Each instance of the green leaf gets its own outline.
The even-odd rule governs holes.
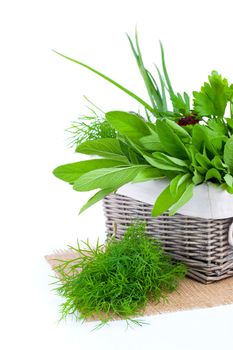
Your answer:
[[[223,158],[225,163],[228,167],[231,174],[233,175],[233,134],[228,140],[225,145],[224,151],[224,155]]]
[[[161,193],[158,197],[153,207],[152,212],[152,216],[155,217],[160,215],[167,211],[176,201],[177,200],[177,196],[173,196],[170,191],[170,185],[168,185]]]
[[[166,66],[164,50],[162,43],[163,42],[160,42],[161,56],[162,62],[162,66],[165,79],[165,80],[167,84],[168,90],[171,98],[174,94],[174,93],[170,80],[167,70]]]
[[[137,182],[142,182],[146,181],[159,179],[164,178],[164,175],[157,169],[153,167],[146,167],[148,168],[144,168],[141,170],[139,172],[133,180],[132,182],[134,183]]]
[[[192,178],[192,182],[196,185],[201,184],[204,180],[204,176],[201,174],[195,169],[194,172],[194,174]],[[204,172],[205,174],[205,171]]]
[[[227,121],[228,126],[232,129],[233,129],[233,119],[228,118],[224,119]]]
[[[206,171],[210,168],[212,167],[212,163],[211,162],[208,158],[208,157],[200,153],[196,153],[195,158],[196,160],[205,171]]]
[[[166,90],[166,86],[164,80],[164,78],[163,78],[161,73],[158,67],[156,65],[156,69],[159,77],[161,89],[161,95],[163,106],[162,111],[168,111],[167,104]]]
[[[163,151],[163,147],[162,146],[159,138],[157,134],[155,133],[151,134],[153,135],[145,136],[143,137],[139,139],[139,140],[141,144],[146,150],[153,151]]]
[[[136,29],[135,41],[136,43],[135,47],[129,35],[127,35],[130,45],[136,60],[138,67],[143,79],[154,110],[158,110],[156,109],[163,110],[163,101],[159,90],[156,82],[151,73],[145,68],[142,57],[141,51],[139,45],[138,35]]]
[[[176,134],[166,122],[166,120],[157,120],[157,131],[162,145],[164,149],[168,154],[177,158],[185,159],[189,159],[189,155],[188,151],[180,139]]]
[[[170,191],[172,195],[176,195],[179,188],[183,183],[190,179],[191,179],[191,174],[187,173],[189,174],[180,174],[175,177],[175,179],[174,177],[170,183]]]
[[[223,162],[221,157],[220,156],[216,156],[211,160],[211,165],[212,163],[213,167],[219,170],[221,170],[225,171],[227,167]]]
[[[151,134],[150,130],[143,118],[137,115],[128,113],[127,112],[117,111],[114,111],[106,113],[106,118],[113,128],[115,129],[122,135],[137,142],[138,142],[138,139]]]
[[[193,195],[193,190],[195,185],[192,182],[191,185],[190,183],[177,201],[174,205],[173,204],[169,211],[169,215],[173,215],[191,199]]]
[[[170,184],[163,190],[156,200],[152,210],[152,216],[158,216],[162,214],[175,204],[180,198],[186,189],[187,185],[187,184],[186,180],[179,188],[176,194],[172,194],[170,188]]]
[[[181,113],[185,115],[189,115],[191,113],[190,108],[190,101],[189,97],[187,93],[184,93],[184,97],[179,93],[175,94],[171,96],[171,100],[174,108],[180,113]]]
[[[186,139],[191,140],[191,136],[190,135],[184,128],[184,127],[179,126],[177,123],[170,119],[166,119],[166,123],[171,127],[178,137],[179,136],[181,138],[188,138]]]
[[[74,184],[73,188],[78,191],[88,191],[99,188],[101,189],[112,188],[118,188],[127,183],[131,182],[137,175],[142,169],[148,167],[148,165],[134,165],[136,166],[126,167],[128,166],[123,167],[100,169],[94,170],[87,173],[81,176]]]
[[[220,117],[224,116],[225,111],[229,97],[229,93],[228,80],[224,79],[214,70],[209,77],[209,83],[205,83],[202,87],[200,92],[193,92],[194,100],[194,105],[195,111],[197,111],[200,116],[220,116]]]
[[[123,141],[119,139],[119,143],[123,154],[126,156],[130,163],[135,164],[145,164],[146,162],[144,158],[142,156],[140,152],[139,153],[135,152],[134,148],[131,145],[131,144],[124,142]]]
[[[157,153],[153,153],[153,157],[149,156],[144,154],[144,158],[148,161],[148,163],[155,167],[159,169],[163,169],[169,171],[187,172],[188,166],[187,168],[187,163],[179,159],[173,157],[167,156],[168,155],[162,153],[156,152]]]
[[[60,179],[67,182],[71,183],[78,179],[81,176],[86,173],[95,169],[106,168],[110,168],[120,166],[124,165],[123,164],[123,163],[119,161],[110,159],[95,159],[91,160],[88,160],[62,165],[53,170],[53,174]]]
[[[132,92],[115,81],[102,73],[87,65],[81,62],[71,58],[58,52],[54,50],[53,50],[55,53],[71,61],[84,67],[98,75],[117,87],[136,100],[152,113],[154,112],[153,108],[146,102],[143,100],[138,96]]]
[[[89,155],[97,155],[108,158],[109,159],[115,159],[122,162],[123,163],[128,163],[128,160],[124,155],[122,151],[118,140],[117,139],[107,138],[102,138],[104,139],[91,140],[83,142],[83,143],[76,148],[76,152]]]
[[[106,196],[115,191],[116,189],[111,188],[107,188],[99,191],[90,198],[82,207],[79,212],[79,214],[80,214],[93,205],[104,198]]]
[[[178,166],[187,170],[189,168],[188,161],[184,160],[174,157],[172,157],[160,152],[155,152],[153,153],[152,154],[153,158],[159,161],[160,160],[165,162],[166,163],[173,163],[173,164]]]
[[[227,129],[226,125],[222,119],[209,119],[207,124],[209,128],[213,130],[215,132],[221,135],[226,135],[227,133]]]
[[[224,177],[224,179],[226,183],[229,187],[233,187],[233,179],[232,175],[228,174],[227,173]]]
[[[196,124],[193,128],[192,137],[192,143],[197,149],[202,154],[204,150],[204,146],[214,157],[214,155],[218,155],[221,150],[222,144],[222,136],[220,136],[211,130],[207,127],[203,125]]]
[[[208,170],[206,174],[205,179],[207,181],[214,178],[217,179],[220,183],[222,179],[221,176],[221,175],[217,169],[213,168],[212,168]]]

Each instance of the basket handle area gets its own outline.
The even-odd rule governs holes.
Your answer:
[[[229,244],[233,247],[233,221],[229,228],[228,236],[228,240]]]

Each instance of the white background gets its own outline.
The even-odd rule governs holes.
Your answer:
[[[51,174],[53,168],[60,164],[75,161],[79,158],[67,145],[67,135],[64,131],[79,115],[85,112],[83,93],[106,111],[117,109],[128,110],[137,109],[138,105],[132,99],[84,69],[55,55],[50,49],[55,49],[89,64],[104,72],[145,98],[146,94],[124,32],[132,34],[137,23],[146,64],[153,70],[153,62],[160,63],[158,39],[162,40],[166,50],[167,63],[175,89],[190,92],[200,86],[212,69],[218,70],[233,83],[233,48],[232,1],[180,1],[159,1],[63,0],[17,1],[5,0],[0,3],[0,56],[1,164],[1,256],[1,349],[67,349],[140,349],[147,348],[180,350],[233,348],[231,337],[233,329],[233,306],[169,314],[147,318],[150,325],[126,331],[124,322],[115,322],[99,331],[91,332],[93,324],[77,324],[71,320],[58,324],[58,306],[61,300],[51,292],[51,272],[43,257],[57,248],[63,248],[70,244],[75,244],[77,238],[89,238],[94,242],[98,235],[104,240],[104,219],[100,203],[79,217],[78,210],[90,194],[78,194]]]

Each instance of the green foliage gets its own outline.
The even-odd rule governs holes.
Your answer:
[[[123,162],[117,160],[109,159],[90,159],[92,160],[81,161],[79,162],[62,165],[54,169],[53,174],[60,179],[67,182],[72,183],[84,174],[97,169],[108,168],[117,167],[124,164]]]
[[[73,315],[79,319],[84,320],[96,315],[100,320],[102,325],[115,318],[116,316],[121,317],[129,321],[135,316],[139,314],[149,301],[159,302],[161,299],[165,299],[170,292],[176,290],[179,282],[186,274],[186,268],[183,264],[179,263],[174,264],[169,257],[165,254],[160,245],[156,240],[152,239],[145,235],[145,225],[141,224],[135,224],[128,228],[123,238],[119,241],[114,238],[107,242],[105,247],[97,243],[93,249],[87,241],[82,249],[79,244],[74,248],[70,248],[77,254],[77,258],[70,261],[62,261],[57,268],[60,278],[57,282],[56,292],[66,300],[61,306],[61,318],[64,319],[69,315]]]
[[[96,169],[84,174],[75,181],[73,188],[78,191],[88,191],[99,188],[104,189],[112,187],[112,188],[116,189],[127,183],[132,181],[142,169],[148,168],[148,165],[134,165],[130,166],[118,167]]]
[[[166,122],[166,120],[158,120],[156,124],[157,126],[157,130],[159,137],[161,143],[165,151],[172,156],[176,157],[180,157],[182,159],[188,159],[189,155],[181,139],[171,128]]]
[[[149,111],[153,113],[153,108],[146,102],[134,93],[132,92],[128,89],[124,87],[120,84],[115,81],[104,74],[89,66],[81,62],[71,58],[58,52],[54,50],[54,52],[63,57],[71,61],[84,67],[103,78],[104,79],[117,87],[136,100]]]
[[[227,104],[227,102],[231,100],[233,91],[233,88],[228,86],[228,81],[225,79],[215,71],[212,71],[211,76],[210,74],[208,78],[210,83],[205,83],[200,92],[193,92],[194,98],[194,105],[195,109],[199,114],[201,116],[216,116],[223,117]]]
[[[78,61],[65,57],[87,68],[116,86],[134,98],[145,108],[146,118],[139,113],[120,111],[109,111],[104,116],[104,122],[108,124],[108,130],[113,130],[114,134],[110,136],[90,137],[79,140],[76,152],[89,155],[93,155],[101,158],[64,165],[55,169],[54,174],[59,178],[72,184],[75,190],[84,191],[97,190],[96,194],[82,207],[81,212],[103,198],[107,194],[115,191],[121,186],[129,182],[138,182],[166,178],[170,184],[159,196],[153,208],[152,215],[157,216],[167,210],[173,214],[189,201],[193,194],[194,186],[204,183],[212,183],[233,194],[233,85],[229,85],[227,80],[214,70],[199,92],[194,92],[193,107],[186,92],[182,95],[174,91],[168,73],[165,61],[164,48],[160,42],[162,69],[157,68],[159,83],[149,70],[145,66],[139,44],[138,36],[136,31],[135,42],[128,36],[131,48],[148,93],[151,102],[151,106],[139,97],[96,70]],[[172,111],[168,109],[167,93],[170,98],[173,107]],[[230,105],[230,117],[225,117],[228,104]]]
[[[108,121],[113,124],[118,133],[117,139],[105,139],[94,141],[87,141],[78,147],[82,153],[99,155],[106,158],[94,159],[61,166],[54,170],[54,174],[58,177],[73,184],[73,188],[78,191],[100,190],[87,203],[81,210],[82,211],[103,198],[105,194],[113,192],[126,183],[147,181],[153,179],[167,178],[172,183],[161,194],[156,201],[151,215],[157,216],[168,210],[173,214],[189,201],[193,194],[193,187],[204,182],[211,182],[223,187],[231,194],[233,187],[229,176],[233,176],[233,146],[232,137],[225,136],[225,129],[217,127],[214,132],[208,125],[194,125],[190,134],[179,126],[165,119],[156,121],[156,129],[152,130],[148,122],[142,120],[140,116],[132,115],[127,119],[127,113],[111,112],[106,114]],[[172,181],[178,181],[175,185]],[[170,190],[176,188],[175,192]]]
[[[224,150],[224,159],[225,163],[227,166],[232,176],[233,174],[233,134],[227,141]]]
[[[71,135],[69,138],[71,146],[79,147],[83,142],[91,140],[96,140],[104,138],[109,138],[113,139],[116,137],[116,133],[115,129],[111,127],[105,117],[105,113],[97,107],[89,100],[85,96],[86,100],[92,105],[88,108],[91,115],[84,115],[79,117],[77,121],[73,122],[71,126],[67,130]]]
[[[167,103],[165,89],[165,84],[164,79],[161,74],[158,68],[157,69],[159,76],[161,88],[161,92],[156,81],[152,74],[150,72],[144,65],[141,52],[139,45],[138,36],[137,32],[136,30],[135,37],[135,47],[132,40],[127,34],[131,48],[136,60],[138,67],[143,79],[151,101],[154,111],[158,110],[163,112],[167,111]]]
[[[116,139],[106,138],[102,138],[102,139],[86,141],[81,144],[76,148],[76,152],[88,155],[96,155],[104,157],[106,157],[109,159],[114,159],[123,163],[128,163],[128,159],[127,158],[124,154],[121,148],[119,141]]]
[[[121,135],[133,140],[136,141],[140,138],[145,136],[150,135],[150,130],[144,119],[138,115],[134,114],[132,114],[120,111],[114,111],[106,113],[106,118],[110,125],[114,127]]]
[[[187,93],[185,91],[183,95],[183,97],[179,92],[176,96],[175,94],[171,96],[171,100],[174,108],[180,113],[184,115],[189,115],[191,114],[190,105],[190,99]]]

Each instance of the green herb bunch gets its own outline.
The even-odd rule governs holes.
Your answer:
[[[70,139],[70,145],[76,147],[85,141],[90,140],[95,140],[105,138],[116,138],[116,130],[113,129],[105,117],[105,113],[88,99],[84,96],[91,106],[87,106],[89,111],[88,115],[82,115],[75,121],[72,124],[68,129],[68,131],[70,134],[69,141]]]
[[[152,240],[145,235],[145,224],[137,223],[128,228],[124,236],[121,240],[112,239],[108,241],[105,247],[97,243],[96,247],[92,248],[87,241],[84,248],[81,248],[79,243],[77,248],[72,248],[77,254],[77,258],[70,261],[64,261],[56,268],[60,275],[56,292],[65,299],[61,307],[61,318],[63,319],[71,314],[80,319],[86,319],[97,315],[103,324],[117,316],[128,320],[140,312],[146,305],[150,301],[158,302],[168,294],[176,289],[180,280],[185,276],[186,268],[183,264],[179,263],[174,264],[171,260],[164,252],[157,241]]]
[[[193,104],[187,93],[176,93],[173,88],[167,71],[164,54],[164,50],[161,43],[161,51],[162,69],[157,68],[158,78],[157,80],[144,65],[136,32],[135,43],[129,38],[131,47],[150,98],[150,104],[146,102],[135,94],[105,75],[82,63],[63,55],[66,58],[87,68],[116,86],[139,102],[145,111],[145,117],[140,113],[130,113],[123,111],[110,111],[105,114],[106,120],[116,132],[116,138],[101,138],[97,140],[88,140],[78,145],[75,152],[88,155],[95,155],[99,158],[60,166],[54,170],[55,176],[71,184],[76,191],[84,191],[97,190],[96,194],[81,208],[81,212],[100,200],[106,195],[115,191],[124,184],[164,178],[168,180],[168,186],[157,199],[152,210],[152,215],[156,216],[168,210],[170,214],[173,214],[192,198],[194,187],[204,183],[211,183],[233,194],[233,85],[215,71],[211,73],[201,89],[193,92]],[[171,102],[172,108],[168,107]]]

